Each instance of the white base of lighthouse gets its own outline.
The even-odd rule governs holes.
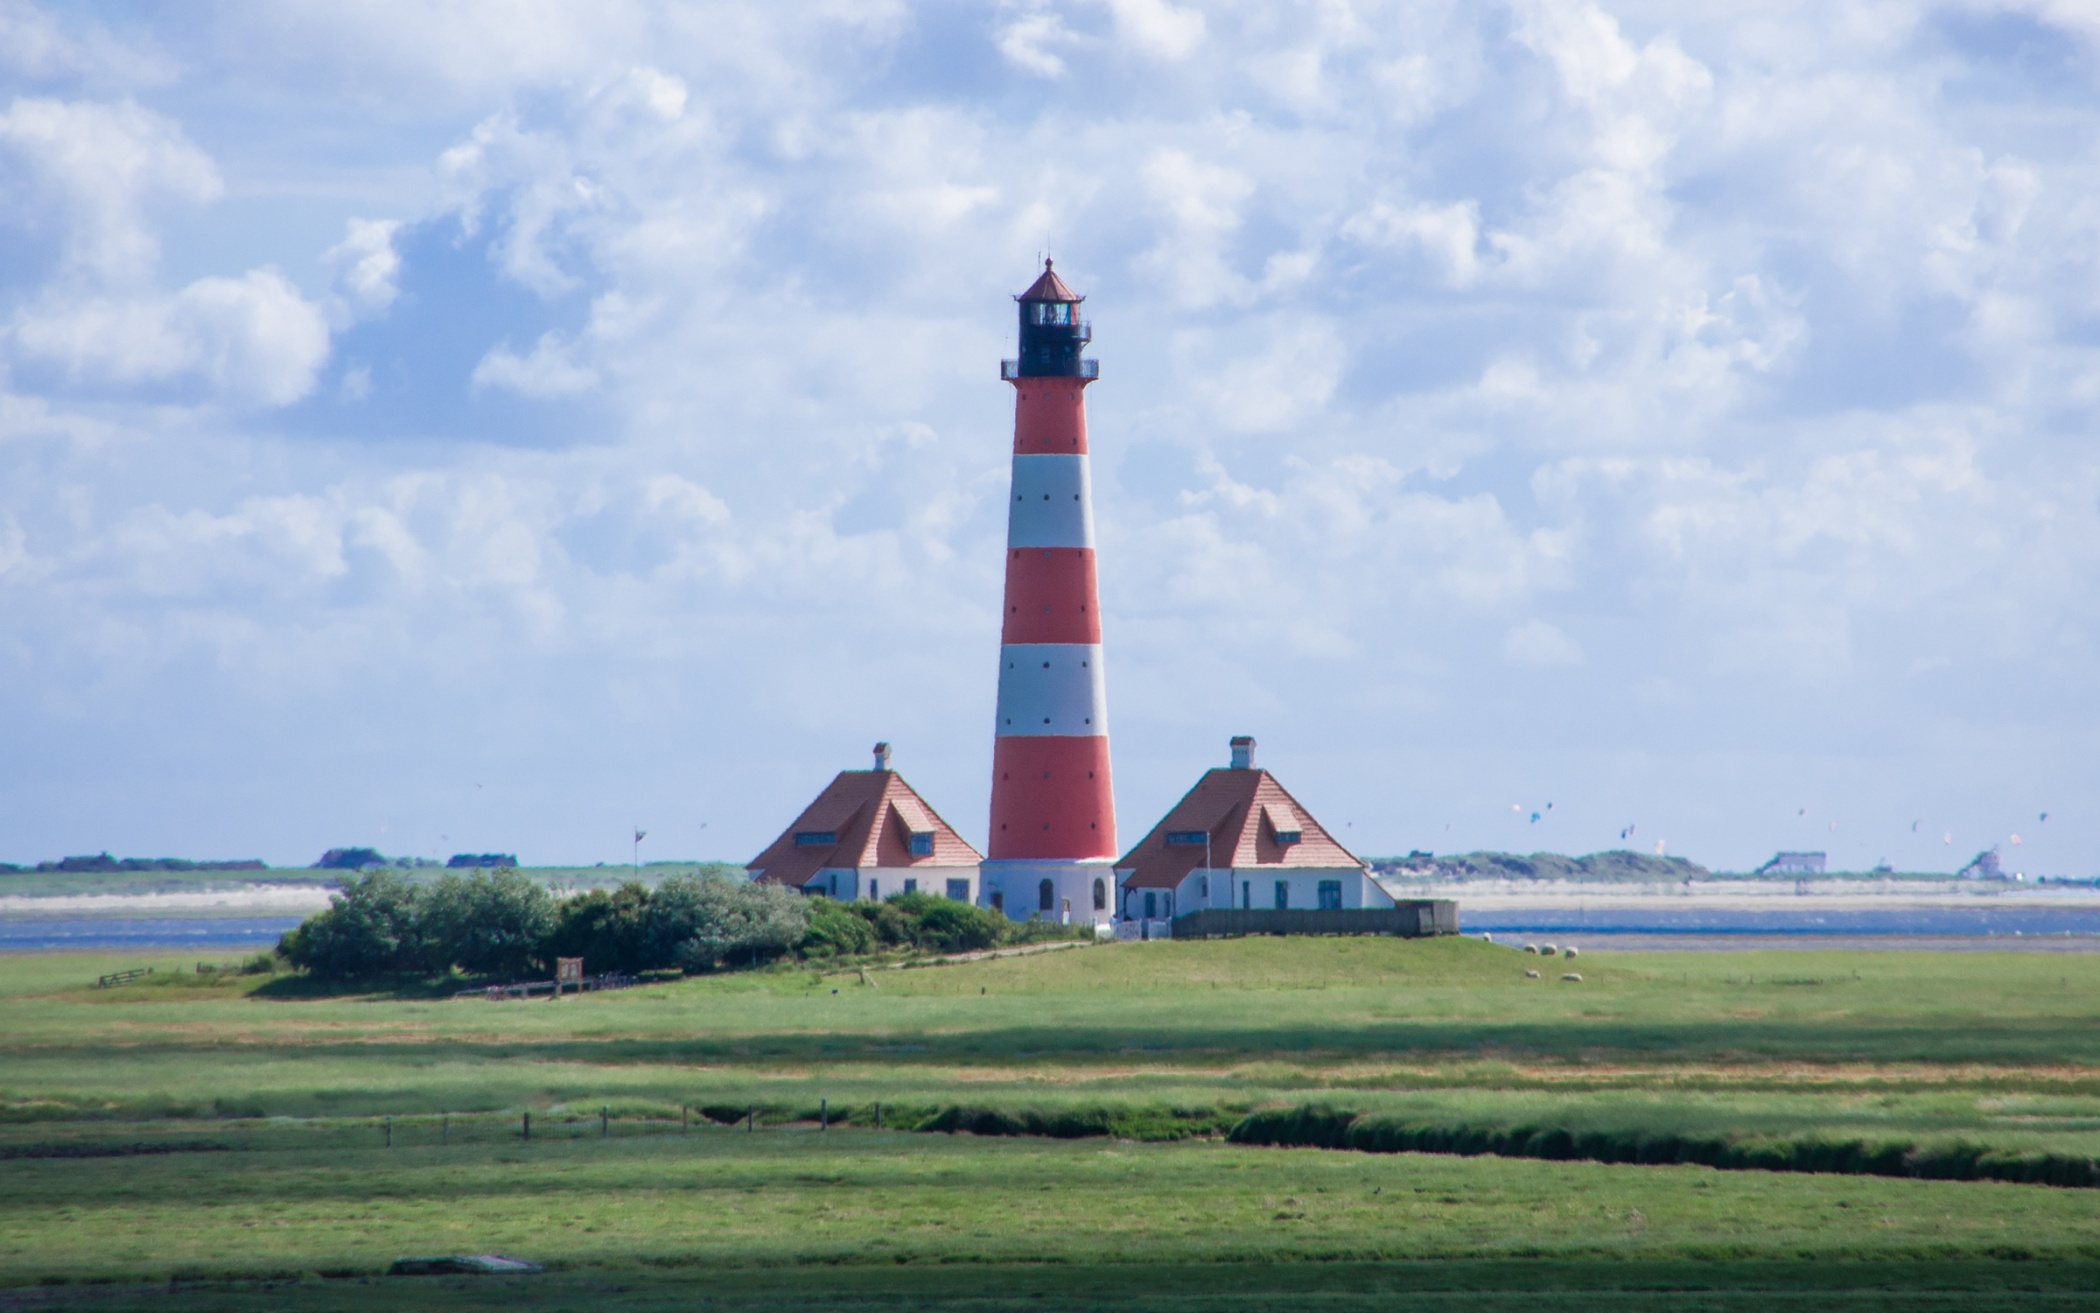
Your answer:
[[[1116,880],[1112,862],[1105,860],[989,860],[981,863],[979,905],[998,910],[1015,922],[1039,920],[1075,925],[1109,926],[1112,922]]]

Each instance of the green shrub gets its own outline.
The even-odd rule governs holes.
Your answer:
[[[1321,1104],[1250,1113],[1227,1136],[1237,1143],[1345,1149],[1381,1153],[1423,1152],[1459,1155],[1650,1164],[1698,1164],[1721,1169],[2022,1182],[2089,1188],[2100,1187],[2100,1164],[2089,1158],[2051,1153],[2011,1153],[1961,1143],[1922,1147],[1902,1141],[1878,1143],[1732,1135],[1690,1135],[1636,1131],[1572,1131],[1556,1128],[1429,1124],[1391,1115],[1363,1116]]]
[[[831,900],[821,898],[810,901],[808,927],[798,947],[806,955],[814,957],[838,957],[862,955],[874,952],[879,942],[873,926],[868,919]]]
[[[384,871],[372,871],[350,879],[332,899],[330,908],[308,919],[280,940],[279,951],[294,966],[323,979],[350,980],[427,971],[430,958],[420,922],[426,891],[397,875]]]
[[[810,913],[804,896],[776,885],[750,883],[711,873],[697,876],[678,876],[664,881],[650,898],[648,941],[652,962],[668,957],[669,962],[689,971],[709,971],[722,964],[743,965],[769,960],[793,948],[807,932]]]
[[[878,902],[857,900],[843,904],[846,909],[866,922],[879,945],[886,948],[915,947],[915,927],[912,919],[892,902]]]
[[[942,952],[959,952],[990,948],[1002,942],[1007,921],[1004,916],[962,902],[926,893],[914,892],[892,896],[882,905],[896,912],[904,924],[905,942],[913,947]]]
[[[602,974],[611,971],[629,974],[669,965],[669,960],[657,961],[650,955],[649,930],[650,891],[641,883],[629,881],[612,891],[593,890],[563,900],[556,909],[556,924],[541,952],[548,961],[558,957],[581,957],[587,973]]]
[[[423,903],[421,921],[432,963],[439,971],[454,965],[473,976],[516,977],[542,967],[543,948],[556,924],[554,901],[547,889],[509,868],[463,876],[447,874],[428,890]]]

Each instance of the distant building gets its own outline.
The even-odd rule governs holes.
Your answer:
[[[1757,869],[1754,874],[1788,874],[1797,875],[1822,874],[1826,872],[1827,855],[1824,851],[1811,852],[1780,852]]]
[[[1229,767],[1209,770],[1151,831],[1116,863],[1118,917],[1125,919],[1167,919],[1204,908],[1333,910],[1394,907],[1394,900],[1374,882],[1365,864],[1335,839],[1269,772],[1254,765],[1255,740],[1244,736],[1232,739]]]
[[[889,744],[880,742],[874,749],[874,770],[840,772],[794,822],[747,867],[752,879],[832,898],[878,900],[906,892],[921,892],[973,903],[978,897],[981,855],[948,825],[901,776],[889,768]]]

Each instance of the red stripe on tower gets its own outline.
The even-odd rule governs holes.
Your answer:
[[[1015,423],[988,859],[984,867],[984,900],[1012,917],[1106,922],[1110,917],[1115,839],[1084,393],[1097,374],[1096,361],[1081,358],[1091,329],[1079,316],[1080,301],[1046,261],[1043,275],[1019,298],[1020,356],[1002,363],[1002,376],[1015,387]]]

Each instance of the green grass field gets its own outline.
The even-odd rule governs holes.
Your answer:
[[[2006,1183],[1249,1147],[1216,1136],[1250,1111],[1311,1103],[1438,1124],[1964,1146],[2088,1159],[2100,1155],[2100,958],[2065,954],[1789,953],[1584,956],[1579,984],[1558,981],[1562,965],[1472,941],[1264,940],[1090,946],[960,965],[831,974],[783,969],[534,1003],[314,994],[299,981],[200,976],[170,959],[152,983],[97,991],[94,976],[147,959],[38,955],[0,959],[0,1282],[81,1307],[210,1307],[554,1307],[1101,1308],[1457,1308],[2074,1307],[2100,1302],[2100,1191]],[[524,1278],[380,1278],[396,1256],[486,1250],[519,1254],[554,1270]],[[1117,1133],[1108,1139],[997,1138],[910,1130],[958,1110]],[[754,1132],[680,1117],[694,1107],[756,1110]]]

